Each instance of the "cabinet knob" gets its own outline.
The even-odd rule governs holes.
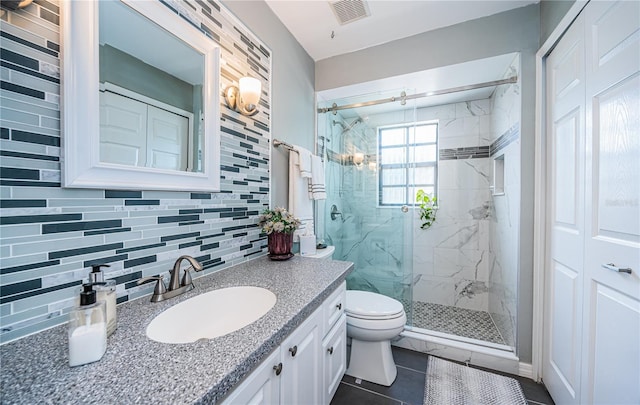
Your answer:
[[[279,376],[281,374],[283,365],[282,364],[282,363],[277,364],[279,365],[273,366],[273,370],[275,370],[276,377],[277,376]]]
[[[289,347],[289,352],[290,352],[292,357],[295,357],[297,352],[297,345],[294,346],[290,348]]]
[[[343,309],[342,308],[342,304],[340,303],[336,305],[336,308],[339,310]]]
[[[331,356],[333,353],[334,349],[333,347],[329,347],[331,348],[327,349],[327,351]]]

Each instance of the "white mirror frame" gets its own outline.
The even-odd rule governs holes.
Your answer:
[[[203,158],[203,172],[186,172],[100,163],[99,94],[99,51],[98,2],[66,0],[62,5],[62,87],[61,91],[62,119],[63,187],[79,188],[196,191],[220,191],[220,118],[219,114],[220,94],[220,50],[217,44],[158,1],[119,0],[161,27],[171,27],[171,32],[205,56],[205,74],[203,90],[204,127]]]

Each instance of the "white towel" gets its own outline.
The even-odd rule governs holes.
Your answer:
[[[302,177],[299,168],[299,155],[296,151],[289,153],[289,193],[288,197],[289,203],[289,210],[293,215],[301,220],[313,220],[313,204],[308,195],[308,179]]]
[[[313,155],[311,158],[311,168],[312,176],[309,183],[310,198],[317,200],[322,200],[326,199],[325,179],[324,168],[323,162],[319,156]]]
[[[301,177],[306,178],[311,178],[312,176],[311,158],[312,154],[310,151],[300,146],[294,145],[294,149],[298,156],[298,162],[297,166]]]

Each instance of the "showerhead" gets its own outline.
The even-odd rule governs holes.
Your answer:
[[[346,127],[343,122],[339,121],[337,121],[333,120],[333,125],[339,125],[344,129],[342,130],[346,130]]]
[[[333,125],[340,125],[343,129],[343,133],[344,133],[350,130],[356,125],[362,122],[362,118],[356,118],[351,124],[347,125],[340,121],[337,121],[333,120]]]

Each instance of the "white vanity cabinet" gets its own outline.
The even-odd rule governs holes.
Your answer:
[[[319,309],[323,311],[322,322],[323,329],[322,334],[322,358],[323,380],[322,387],[323,391],[322,396],[322,403],[329,404],[335,393],[346,370],[346,315],[344,314],[346,298],[346,283],[343,283],[325,300]]]
[[[282,369],[282,364],[280,361],[280,347],[268,356],[242,383],[239,387],[234,390],[222,403],[226,405],[233,404],[271,405],[280,403],[280,380],[279,376]]]
[[[344,313],[344,299],[346,295],[346,283],[342,284],[297,328],[224,400],[222,404],[329,404],[335,393],[346,368],[346,317]]]
[[[285,404],[323,403],[322,398],[322,359],[320,351],[321,340],[320,323],[321,313],[317,310],[281,344],[282,361],[283,367],[281,377],[280,403]]]

